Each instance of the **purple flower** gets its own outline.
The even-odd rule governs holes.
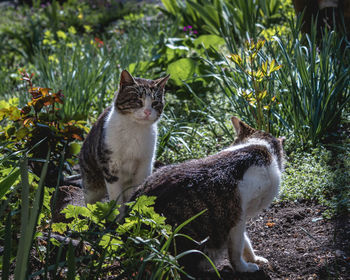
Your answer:
[[[192,26],[190,25],[187,26],[188,29],[192,29]]]
[[[187,27],[185,25],[184,27],[184,31],[187,31]]]

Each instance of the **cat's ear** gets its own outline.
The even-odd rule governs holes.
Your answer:
[[[245,123],[241,121],[241,120],[234,116],[231,119],[232,122],[235,129],[237,135],[248,136],[252,134],[255,130],[251,127]]]
[[[121,72],[120,79],[120,86],[132,85],[136,83],[134,79],[130,73],[126,70],[124,70]]]
[[[283,136],[278,138],[277,138],[281,145],[282,147],[284,144],[286,139],[287,138]]]
[[[161,88],[159,89],[164,89],[165,86],[170,77],[170,74],[167,75],[167,76],[160,78],[154,81],[155,82],[155,86]]]

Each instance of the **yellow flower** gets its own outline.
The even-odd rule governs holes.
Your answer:
[[[71,26],[68,28],[68,32],[73,35],[76,34],[76,28],[75,30],[74,26]]]
[[[56,42],[52,42],[53,35],[50,30],[46,30],[44,34],[43,44],[46,45],[54,44]]]
[[[55,55],[51,55],[48,57],[49,61],[56,63],[58,63],[59,62],[56,56]]]
[[[47,38],[51,38],[52,34],[50,30],[46,30],[44,34],[44,37]]]
[[[84,25],[84,28],[87,33],[90,33],[92,30],[91,26],[87,25]]]
[[[64,41],[67,37],[67,36],[63,31],[59,30],[58,32],[57,30],[57,35],[58,37],[63,39]]]
[[[83,14],[81,13],[79,13],[78,17],[81,21],[83,18]]]
[[[76,43],[72,42],[68,43],[67,42],[67,47],[72,48],[74,48],[76,45]]]

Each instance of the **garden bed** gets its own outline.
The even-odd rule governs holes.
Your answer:
[[[269,260],[269,264],[265,265],[260,265],[261,270],[255,273],[234,274],[228,263],[230,262],[225,258],[221,261],[219,266],[223,279],[245,279],[243,280],[277,279],[350,279],[350,219],[349,215],[336,217],[330,220],[322,218],[322,214],[325,208],[313,203],[306,201],[302,202],[275,203],[271,208],[266,210],[257,217],[249,222],[248,227],[248,231],[253,247],[256,251],[257,255],[261,255]],[[214,274],[209,273],[203,276],[203,279],[216,279]]]
[[[247,227],[248,233],[257,255],[263,256],[269,260],[269,264],[260,266],[260,272],[235,274],[232,269],[226,256],[222,256],[217,265],[223,279],[259,280],[268,279],[350,279],[350,215],[336,216],[332,219],[326,219],[322,216],[326,208],[309,201],[301,202],[282,202],[274,203],[270,208],[265,210],[257,217],[249,221]],[[64,187],[65,191],[60,200],[65,205],[72,199],[71,203],[77,205],[83,204],[83,196],[80,188],[74,187]],[[213,271],[203,273],[201,279],[218,279]],[[62,207],[58,205],[58,209]]]
[[[266,279],[350,279],[350,222],[349,215],[336,217],[331,220],[325,219],[321,216],[325,208],[310,202],[303,202],[275,203],[271,208],[266,210],[257,217],[249,222],[248,227],[248,231],[253,247],[256,251],[257,255],[261,255],[269,260],[269,264],[265,265],[260,265],[260,271],[253,273],[234,274],[226,257],[222,259],[219,266],[223,279],[259,280]],[[210,273],[203,275],[203,279],[216,279],[214,274]]]

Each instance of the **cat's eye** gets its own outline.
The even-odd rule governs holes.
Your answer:
[[[158,101],[153,101],[152,103],[152,107],[155,107],[159,105],[161,103]]]
[[[141,99],[137,99],[135,103],[140,107],[143,107],[143,101]]]

